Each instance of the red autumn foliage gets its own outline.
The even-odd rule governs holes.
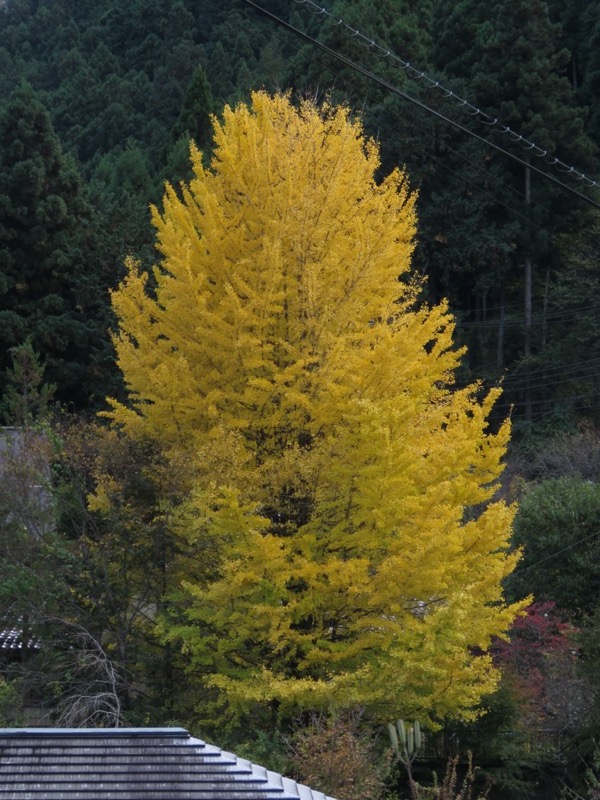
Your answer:
[[[578,648],[575,642],[576,629],[556,607],[554,602],[535,602],[528,608],[525,615],[516,619],[509,632],[509,640],[495,640],[492,650],[495,663],[502,669],[504,681],[512,688],[519,701],[521,721],[525,727],[556,731],[566,730],[583,719],[589,706],[589,688],[586,683],[577,673]]]

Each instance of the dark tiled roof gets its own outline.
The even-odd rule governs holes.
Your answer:
[[[332,800],[322,794],[192,737],[182,728],[148,729],[32,729],[0,729],[0,800]]]

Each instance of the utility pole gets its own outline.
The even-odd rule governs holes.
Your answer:
[[[533,266],[531,250],[531,228],[528,224],[526,238],[525,271],[524,281],[525,285],[524,308],[524,353],[527,371],[530,372],[529,363],[532,352],[532,288]],[[531,218],[531,172],[529,164],[529,157],[527,157],[527,165],[525,169],[525,194],[526,216],[529,224]],[[532,422],[532,407],[531,386],[527,378],[525,393],[525,415],[527,422]]]

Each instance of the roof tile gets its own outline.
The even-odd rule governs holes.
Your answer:
[[[0,800],[333,800],[324,795],[193,737],[183,728],[145,729],[32,729],[0,729]]]

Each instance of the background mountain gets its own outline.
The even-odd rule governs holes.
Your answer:
[[[108,387],[119,391],[110,363],[108,290],[120,280],[124,255],[132,252],[148,264],[154,259],[147,204],[160,201],[163,182],[187,178],[187,141],[192,136],[204,149],[210,146],[210,114],[247,96],[252,87],[285,88],[344,101],[363,116],[367,130],[381,142],[383,172],[404,163],[419,194],[420,232],[415,267],[425,278],[427,299],[449,298],[469,353],[464,378],[479,377],[490,383],[505,379],[504,415],[512,405],[516,428],[564,428],[599,415],[600,352],[597,337],[596,210],[534,172],[527,198],[525,168],[335,60],[238,0],[230,3],[136,0],[125,7],[111,2],[8,0],[0,16],[0,106],[7,131],[25,131],[30,121],[16,117],[24,90],[47,120],[47,133],[76,183],[79,208],[76,212],[65,188],[44,189],[65,204],[66,219],[61,232],[63,263],[55,268],[33,209],[20,205],[22,221],[44,244],[46,256],[40,261],[34,246],[22,242],[17,257],[15,217],[6,209],[18,205],[29,163],[52,171],[50,149],[29,139],[23,152],[3,146],[0,193],[5,211],[0,232],[1,314],[14,314],[14,279],[9,262],[39,275],[41,288],[51,275],[64,285],[38,304],[34,296],[20,300],[19,323],[12,324],[7,347],[28,334],[46,362],[59,399],[79,408],[97,408]],[[600,134],[595,43],[600,27],[598,4],[555,2],[479,4],[471,0],[373,3],[339,0],[324,15],[313,2],[264,1],[268,10],[363,65],[431,107],[522,158],[528,154],[478,117],[468,115],[417,74],[421,70],[567,163],[593,175]],[[404,69],[376,47],[367,47],[364,34],[419,69]],[[540,161],[538,165],[575,189],[582,187]],[[40,331],[44,327],[62,329],[59,343]]]

